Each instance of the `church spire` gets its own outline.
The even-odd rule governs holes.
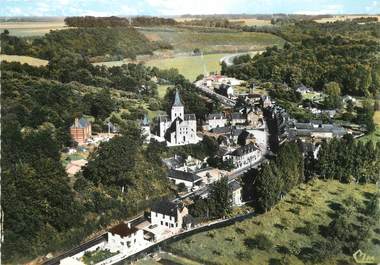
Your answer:
[[[183,105],[181,101],[178,89],[176,89],[175,97],[173,106],[183,106]]]

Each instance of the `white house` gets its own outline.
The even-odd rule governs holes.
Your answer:
[[[151,210],[151,225],[165,226],[170,229],[181,229],[183,225],[183,217],[188,215],[188,209],[181,204],[177,204],[173,202],[167,200],[163,200],[154,204]]]
[[[171,118],[167,115],[159,115],[159,137],[164,138],[166,141],[168,146],[177,146],[181,145],[194,144],[198,143],[201,139],[197,136],[196,131],[197,127],[195,114],[184,114],[184,106],[181,101],[178,90],[177,89],[175,96],[174,102],[171,111]]]
[[[107,233],[107,243],[106,248],[110,250],[110,252],[125,252],[129,250],[131,251],[136,250],[147,243],[144,239],[144,235],[143,230],[132,227],[130,223],[124,223],[124,222],[111,228]]]
[[[198,187],[200,186],[202,182],[202,178],[194,173],[177,170],[174,169],[170,169],[168,173],[168,178],[172,181],[173,181],[175,185],[182,183],[186,186],[187,189],[189,190],[197,186]]]
[[[246,123],[246,119],[244,115],[239,112],[235,112],[237,113],[232,113],[231,116],[231,126],[232,124],[234,126],[238,124],[242,124]]]
[[[237,180],[234,180],[228,183],[228,188],[231,195],[231,202],[232,206],[238,206],[242,204],[242,196],[241,194],[242,188],[240,184]]]
[[[224,160],[232,159],[232,161],[236,169],[239,169],[251,166],[253,164],[259,160],[261,156],[261,151],[255,144],[251,143],[244,146],[238,148],[233,151],[228,153],[223,156],[223,160],[226,161]]]
[[[206,117],[206,123],[205,130],[207,130],[208,131],[213,129],[214,128],[222,127],[226,126],[227,122],[227,119],[223,113],[217,113],[213,114],[208,114]]]
[[[141,119],[140,125],[142,136],[144,137],[144,141],[145,143],[149,143],[151,135],[151,132],[149,122],[147,115],[144,115],[144,119],[142,121]]]

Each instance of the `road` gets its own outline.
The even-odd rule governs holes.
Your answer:
[[[264,51],[262,50],[254,52],[249,52],[237,53],[225,56],[220,59],[220,64],[222,64],[224,62],[226,65],[228,67],[233,65],[233,59],[238,56],[249,54],[251,57],[259,53],[261,53]]]
[[[236,101],[228,98],[213,91],[209,89],[207,89],[209,88],[201,83],[204,81],[200,80],[194,83],[197,88],[209,96],[219,98],[217,99],[221,101],[221,103],[228,107],[234,107],[236,103]]]

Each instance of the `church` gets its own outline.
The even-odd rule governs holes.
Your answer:
[[[159,137],[166,140],[168,146],[177,146],[190,144],[194,144],[198,143],[201,139],[197,136],[196,131],[197,127],[195,114],[184,114],[184,105],[182,104],[180,96],[178,90],[177,90],[175,94],[174,102],[171,109],[171,115],[160,115],[158,119],[159,121]]]

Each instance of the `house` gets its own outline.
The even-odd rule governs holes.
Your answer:
[[[182,104],[178,90],[177,90],[175,94],[175,98],[171,110],[171,116],[165,115],[159,115],[159,134],[158,136],[165,139],[168,146],[177,146],[190,144],[194,144],[198,143],[201,139],[197,136],[196,131],[197,127],[195,114],[184,114],[184,105]]]
[[[227,172],[221,170],[217,168],[214,168],[209,167],[201,169],[198,171],[194,173],[201,178],[203,183],[208,184],[210,184],[221,179]]]
[[[132,227],[130,223],[125,223],[123,222],[111,228],[107,233],[107,243],[106,248],[110,250],[110,252],[124,252],[127,250],[137,250],[146,243],[144,238],[144,234],[143,230]]]
[[[289,139],[295,139],[299,138],[302,140],[308,140],[315,139],[313,140],[324,139],[330,139],[334,137],[340,138],[347,134],[347,130],[340,126],[332,124],[325,124],[318,120],[314,120],[308,123],[294,123],[292,128],[288,128]]]
[[[178,204],[167,200],[163,200],[154,204],[151,210],[150,216],[151,220],[150,219],[151,225],[165,226],[170,229],[181,229],[183,225],[183,218],[188,215],[188,211],[187,207],[183,206],[182,204]]]
[[[144,141],[145,143],[149,143],[150,141],[151,132],[148,118],[146,114],[145,114],[143,119],[140,121],[140,125],[142,136],[144,137]]]
[[[243,168],[248,167],[257,162],[261,157],[261,151],[256,145],[256,144],[251,143],[246,145],[245,145],[238,148],[233,151],[228,153],[223,156],[223,160],[225,161],[229,159],[232,159],[232,161],[236,169],[240,169]]]
[[[234,95],[234,91],[233,87],[229,84],[221,84],[219,87],[218,91],[220,94],[229,98],[232,98]]]
[[[231,202],[232,206],[238,206],[242,205],[242,188],[240,184],[237,180],[232,180],[232,181],[228,183],[228,189],[231,195]]]
[[[195,188],[200,186],[202,182],[202,178],[194,173],[188,172],[172,169],[170,169],[168,173],[168,178],[172,181],[173,181],[175,185],[182,183],[185,185],[188,190]]]
[[[302,94],[305,94],[310,93],[314,90],[311,88],[309,88],[303,85],[301,85],[295,90],[298,92]]]
[[[272,106],[272,102],[270,97],[268,96],[263,96],[261,97],[262,107],[263,109],[268,108]]]
[[[231,125],[236,126],[234,125],[240,124],[244,124],[246,123],[246,119],[243,114],[242,114],[238,112],[234,113],[232,113],[231,116]]]
[[[92,134],[92,130],[91,123],[84,118],[83,117],[79,119],[77,118],[76,118],[73,124],[70,128],[70,134],[73,140],[77,142],[79,144],[83,144],[90,138]]]
[[[206,123],[204,127],[205,130],[209,131],[215,128],[222,127],[226,126],[227,122],[227,118],[225,117],[224,113],[217,113],[213,114],[208,114],[206,117]]]
[[[185,164],[185,160],[182,156],[178,155],[175,154],[174,156],[166,159],[163,159],[163,163],[167,166],[168,169],[177,169],[182,168]]]
[[[257,128],[263,126],[264,122],[263,121],[263,115],[262,111],[256,108],[251,108],[247,111],[246,118],[247,122],[249,126],[253,128]]]

